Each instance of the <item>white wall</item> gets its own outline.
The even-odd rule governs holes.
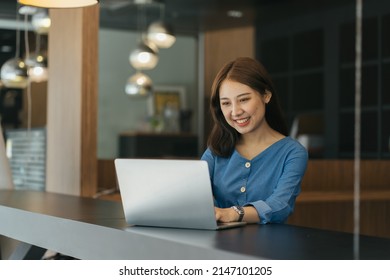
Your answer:
[[[108,29],[100,29],[99,36],[99,97],[98,120],[98,159],[111,159],[117,157],[118,153],[118,136],[121,132],[128,131],[135,131],[140,123],[147,116],[147,100],[130,99],[124,92],[125,84],[128,78],[136,72],[134,68],[130,65],[128,58],[130,52],[135,49],[139,38],[139,33],[121,31]],[[174,45],[168,49],[161,49],[159,52],[159,61],[155,69],[143,72],[151,78],[155,86],[160,85],[171,85],[184,86],[186,90],[187,102],[187,107],[194,111],[192,126],[194,133],[197,126],[196,120],[197,118],[197,42],[196,38],[190,37],[178,37]]]

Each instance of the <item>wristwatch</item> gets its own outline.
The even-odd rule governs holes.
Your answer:
[[[238,222],[241,222],[243,219],[245,213],[243,207],[239,206],[234,206],[230,207],[233,208],[238,214],[239,215]]]

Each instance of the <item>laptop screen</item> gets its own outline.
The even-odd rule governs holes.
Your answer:
[[[125,216],[128,223],[133,225],[167,227],[209,229],[217,229],[217,224],[215,218],[215,214],[210,180],[207,162],[198,160],[146,159],[116,159],[115,164]]]

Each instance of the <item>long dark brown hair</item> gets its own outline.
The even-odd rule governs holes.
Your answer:
[[[208,139],[208,146],[212,152],[219,156],[226,157],[230,156],[240,136],[238,132],[227,123],[220,107],[220,86],[224,80],[229,80],[238,82],[246,85],[263,95],[268,91],[273,95],[266,107],[265,118],[270,127],[284,135],[288,135],[288,129],[280,107],[279,101],[274,88],[271,78],[263,65],[257,60],[247,57],[240,57],[224,65],[215,78],[211,90],[210,109],[214,124],[213,128]]]

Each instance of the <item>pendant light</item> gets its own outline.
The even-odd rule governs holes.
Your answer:
[[[153,69],[157,65],[158,61],[158,49],[156,45],[152,42],[147,39],[144,33],[144,29],[146,29],[146,13],[145,8],[152,3],[149,1],[139,1],[137,7],[138,11],[137,18],[137,28],[140,33],[140,42],[135,50],[132,51],[129,56],[129,61],[132,66],[137,70],[148,70]]]
[[[48,10],[46,9],[38,9],[33,15],[32,13],[31,22],[31,23],[36,33],[41,34],[48,34],[51,24],[51,20],[48,14]]]
[[[172,28],[167,24],[162,21],[156,21],[149,25],[147,33],[147,37],[151,42],[155,43],[157,47],[162,48],[169,48],[175,43],[176,39],[176,37],[174,36]]]
[[[29,68],[28,69],[28,75],[30,79],[31,82],[44,82],[48,80],[48,76],[47,59],[43,54],[31,54],[28,60],[26,63]]]
[[[99,3],[99,0],[18,0],[19,3],[25,5],[37,7],[48,8],[79,8],[94,5]]]
[[[48,80],[48,68],[47,57],[43,52],[42,53],[40,48],[41,36],[40,34],[36,33],[36,48],[35,52],[28,55],[25,60],[28,67],[28,74],[31,82],[43,82]]]
[[[28,68],[24,61],[20,56],[20,29],[21,28],[17,27],[16,34],[16,48],[15,57],[6,61],[2,66],[0,71],[0,75],[2,82],[6,87],[11,88],[25,89],[28,85]],[[17,12],[17,22],[19,22],[19,12]]]
[[[9,88],[14,88],[23,89],[27,87],[28,83],[28,68],[23,59],[19,58],[20,57],[15,57],[5,62],[1,68],[1,79],[4,85],[5,86]]]
[[[152,82],[151,78],[140,71],[153,69],[157,65],[158,61],[158,49],[156,45],[152,42],[148,40],[143,32],[145,31],[146,27],[146,15],[144,9],[148,6],[153,5],[154,1],[148,0],[137,0],[134,2],[137,6],[138,11],[137,16],[137,28],[140,33],[140,42],[135,50],[132,51],[129,56],[129,63],[138,71],[134,75],[129,78],[125,86],[125,92],[129,97],[146,98],[152,94]]]
[[[155,21],[150,24],[147,31],[147,38],[157,46],[157,47],[162,48],[169,48],[175,43],[176,39],[172,27],[165,22],[164,23],[165,11],[165,7],[164,3],[160,3],[159,5],[160,9],[160,20]]]
[[[157,47],[153,45],[153,43],[143,40],[141,40],[141,41],[137,48],[130,53],[129,57],[129,61],[130,63],[135,69],[140,70],[149,70],[155,68],[158,62],[158,51]]]
[[[141,72],[137,72],[137,73],[129,78],[126,84],[125,89],[125,93],[130,97],[147,97],[151,95],[152,93],[152,81],[148,76]]]

